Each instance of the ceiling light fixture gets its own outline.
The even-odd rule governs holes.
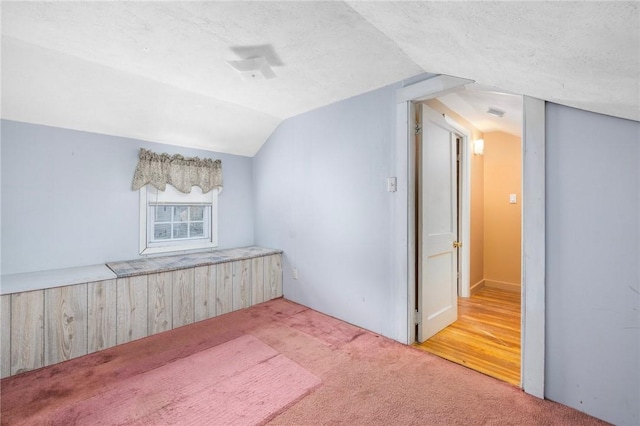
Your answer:
[[[494,108],[489,108],[486,113],[499,118],[503,118],[503,117],[505,113],[504,111]]]
[[[265,57],[258,57],[249,59],[234,61],[227,61],[226,63],[239,73],[244,80],[271,79],[276,77],[276,76]]]

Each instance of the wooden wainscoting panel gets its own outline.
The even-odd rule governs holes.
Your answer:
[[[216,311],[217,315],[225,314],[232,311],[233,301],[232,274],[232,262],[217,264]]]
[[[45,289],[44,341],[45,365],[49,365],[87,354],[87,284],[82,284]]]
[[[237,310],[251,306],[251,302],[250,298],[251,294],[251,260],[241,260],[233,262],[233,302],[232,309]]]
[[[265,279],[264,268],[264,257],[259,257],[251,259],[251,304],[254,305],[265,301],[264,284]]]
[[[217,269],[216,265],[209,265],[195,268],[194,275],[194,309],[195,321],[199,321],[214,317],[216,316],[216,291]]]
[[[87,353],[90,353],[116,346],[116,279],[87,283],[87,300],[88,304],[87,323]]]
[[[117,344],[125,343],[134,340],[148,336],[148,294],[147,275],[143,275],[126,278],[117,279],[117,317],[116,334]]]
[[[10,360],[11,348],[10,344],[11,330],[11,295],[2,295],[0,298],[0,371],[0,378],[8,377],[11,373],[11,365]]]
[[[172,272],[173,284],[173,328],[183,326],[194,322],[194,268],[176,270]]]
[[[274,259],[273,265],[276,284],[276,297],[283,297],[283,278],[282,261],[282,257],[281,253],[276,255],[273,255]]]
[[[12,375],[42,367],[44,367],[44,290],[33,291],[13,294],[11,296],[11,373]]]
[[[282,283],[282,274],[281,255],[272,255],[265,257],[265,299],[269,300],[283,296]]]
[[[151,274],[148,277],[148,334],[150,335],[169,330],[173,328],[173,301],[172,276],[171,272]]]

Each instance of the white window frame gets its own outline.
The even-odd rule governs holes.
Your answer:
[[[215,189],[203,195],[196,186],[190,194],[179,193],[176,197],[175,202],[171,200],[164,200],[162,204],[173,205],[201,205],[206,204],[209,208],[210,213],[209,236],[198,239],[170,240],[165,242],[151,241],[151,226],[152,221],[151,216],[153,209],[149,208],[155,203],[157,190],[150,185],[145,185],[139,191],[139,215],[140,219],[139,236],[139,254],[146,255],[194,250],[211,249],[218,246],[217,212],[218,198],[219,191]],[[167,193],[177,194],[177,190],[167,184],[168,189]]]

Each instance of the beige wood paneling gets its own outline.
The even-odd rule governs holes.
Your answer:
[[[264,292],[264,257],[260,257],[251,259],[251,304],[254,305],[265,301]]]
[[[194,322],[194,268],[172,271],[173,279],[173,328],[183,326]]]
[[[265,300],[270,300],[276,297],[277,287],[277,282],[276,277],[273,273],[273,269],[275,264],[274,256],[268,256],[264,258],[264,294]]]
[[[281,254],[162,273],[88,283],[1,296],[0,314],[2,378],[141,338],[151,334],[199,321],[282,296],[282,277]]]
[[[282,278],[281,255],[272,255],[265,257],[265,299],[269,300],[283,296],[282,295]]]
[[[276,293],[276,297],[283,297],[283,282],[282,259],[282,254],[272,255],[273,260],[272,263],[272,273],[274,277],[275,283]]]
[[[117,344],[125,343],[134,340],[147,336],[148,316],[147,308],[148,298],[147,275],[143,275],[134,277],[117,279],[117,317],[116,334]]]
[[[0,298],[0,378],[8,377],[11,373],[11,365],[10,360],[11,348],[10,344],[11,330],[11,295],[2,295]]]
[[[233,262],[233,302],[232,309],[237,310],[251,306],[251,260],[242,260]]]
[[[216,312],[218,316],[232,311],[233,302],[232,279],[232,262],[217,264],[216,300]]]
[[[108,348],[116,345],[116,279],[87,283],[87,300],[88,304],[87,321],[87,354]]]
[[[148,275],[148,334],[150,335],[169,330],[173,328],[173,319],[172,317],[173,309],[172,272],[152,274]]]
[[[44,365],[44,290],[33,291],[13,294],[11,296],[11,375],[43,367]]]
[[[216,265],[197,267],[194,271],[194,309],[195,321],[198,321],[214,317],[216,316],[216,291],[217,269]]]
[[[44,343],[45,365],[49,365],[87,354],[87,284],[80,284],[71,286],[53,288],[45,290]]]

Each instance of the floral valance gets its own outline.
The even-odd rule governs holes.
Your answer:
[[[205,194],[215,188],[221,190],[223,185],[221,160],[202,159],[198,157],[186,158],[178,154],[171,156],[165,153],[160,154],[141,148],[139,154],[139,160],[134,175],[132,189],[137,190],[147,184],[151,184],[159,190],[165,190],[167,183],[184,193],[190,193],[193,186],[199,186]]]

